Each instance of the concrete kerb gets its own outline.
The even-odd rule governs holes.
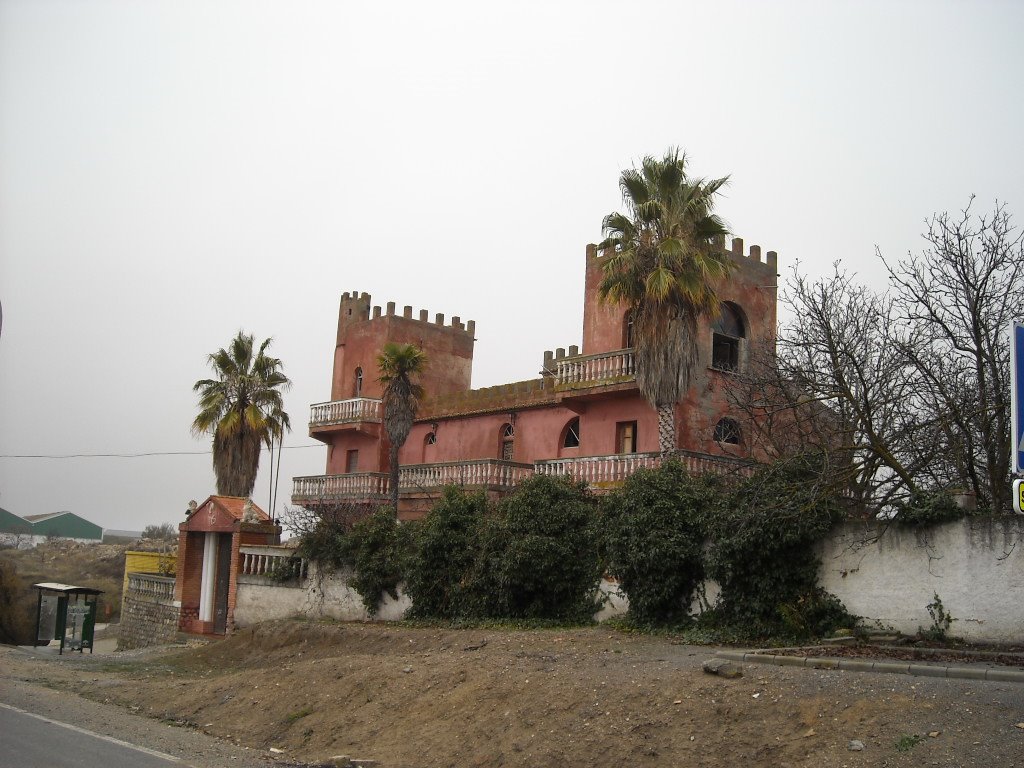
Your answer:
[[[916,664],[907,662],[878,661],[832,657],[808,657],[773,654],[768,651],[738,651],[722,650],[715,653],[716,657],[736,662],[837,670],[855,672],[873,672],[956,679],[966,679],[1024,683],[1024,670],[987,667],[972,667],[957,665]]]

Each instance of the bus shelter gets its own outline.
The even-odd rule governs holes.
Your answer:
[[[56,583],[41,583],[33,585],[38,591],[36,632],[33,646],[47,645],[53,640],[60,640],[60,655],[67,648],[81,652],[87,647],[93,653],[93,638],[99,595],[103,590]]]

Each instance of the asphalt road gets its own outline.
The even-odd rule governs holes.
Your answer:
[[[41,685],[14,674],[0,661],[0,768],[235,768],[273,768],[267,754],[212,737],[195,729],[178,727],[132,713],[119,707]],[[94,687],[102,687],[99,677],[93,679]]]
[[[0,703],[0,768],[166,768],[185,764],[179,758],[38,715]]]

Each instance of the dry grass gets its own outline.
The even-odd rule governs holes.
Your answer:
[[[0,562],[8,566],[4,570],[7,575],[2,587],[13,593],[11,597],[12,614],[16,617],[14,637],[0,638],[0,642],[31,643],[32,624],[34,620],[37,592],[31,585],[41,582],[55,582],[101,589],[98,622],[116,621],[119,617],[121,603],[125,553],[131,546],[124,544],[82,544],[69,541],[53,540],[28,550],[0,549]],[[30,617],[31,621],[25,626],[24,616]]]

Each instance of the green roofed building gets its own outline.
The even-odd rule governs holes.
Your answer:
[[[0,508],[0,540],[11,537],[30,535],[33,533],[32,526],[28,521],[4,509]]]
[[[103,537],[103,528],[69,511],[38,515],[32,515],[24,517],[31,525],[31,532],[34,537],[52,537],[70,539],[86,542],[94,541],[99,543]]]

